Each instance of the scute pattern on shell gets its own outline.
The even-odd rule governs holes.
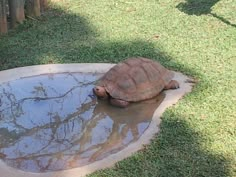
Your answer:
[[[159,94],[163,89],[173,78],[174,74],[170,71],[157,62],[149,59],[143,58],[130,58],[116,65],[109,70],[99,81],[96,85],[105,87],[106,91],[111,95],[111,97],[127,101],[134,102],[143,100],[151,98]]]

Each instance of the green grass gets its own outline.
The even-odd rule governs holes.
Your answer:
[[[99,171],[91,175],[91,177],[109,176],[142,177],[150,176],[171,177],[236,177],[236,171],[236,60],[236,1],[230,0],[173,0],[146,0],[142,1],[136,0],[99,0],[95,1],[79,0],[69,0],[52,4],[50,10],[36,21],[27,21],[7,35],[0,38],[0,70],[23,66],[52,63],[95,62],[118,62],[128,57],[135,56],[141,56],[155,59],[168,68],[182,72],[195,78],[199,81],[192,92],[174,106],[167,110],[162,117],[161,130],[160,134],[153,139],[152,143],[143,150],[116,164],[113,168]]]

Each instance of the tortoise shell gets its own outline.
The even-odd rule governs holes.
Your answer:
[[[159,94],[163,89],[172,79],[174,75],[171,71],[165,68],[159,63],[155,61],[149,59],[143,58],[130,58],[118,64],[113,67],[98,81],[97,85],[104,87],[111,97],[131,102],[139,101],[151,98]]]

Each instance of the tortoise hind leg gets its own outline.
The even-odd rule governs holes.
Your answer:
[[[176,80],[172,80],[163,88],[166,90],[171,89],[175,89],[179,88],[179,84]]]
[[[119,107],[124,108],[128,106],[129,102],[122,100],[112,98],[111,97],[110,102],[113,106],[115,106]]]

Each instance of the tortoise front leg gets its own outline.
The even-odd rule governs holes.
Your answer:
[[[124,108],[128,106],[129,102],[123,100],[111,98],[110,101],[110,103],[114,106],[115,106],[119,107]]]
[[[179,87],[179,83],[175,80],[171,80],[164,88],[165,90],[172,89],[178,89]]]

